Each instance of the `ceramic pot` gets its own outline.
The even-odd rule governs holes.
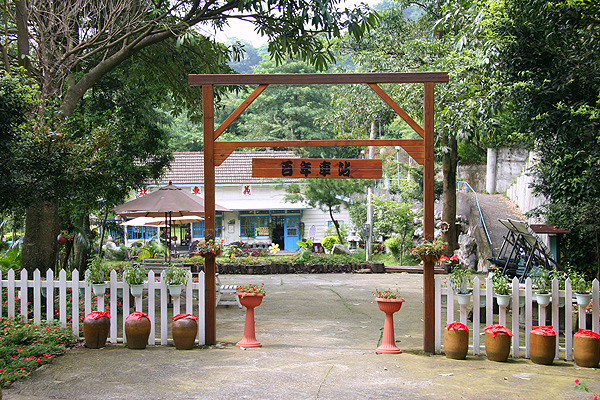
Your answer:
[[[173,321],[172,328],[172,334],[174,343],[177,350],[188,350],[193,349],[195,342],[198,330],[198,325],[196,320],[189,318],[181,318]]]
[[[182,285],[167,285],[168,287],[169,294],[173,297],[178,297],[181,295],[182,289]]]
[[[575,293],[575,298],[576,296],[578,306],[582,306],[584,307],[588,306],[592,296],[591,293]]]
[[[556,343],[556,335],[544,335],[532,331],[530,334],[530,355],[531,361],[537,364],[550,365],[552,364],[555,357]]]
[[[471,298],[471,294],[458,293],[456,294],[457,300],[459,305],[463,306],[468,306],[470,303]]]
[[[86,318],[83,323],[83,328],[85,343],[85,347],[93,349],[97,349],[105,346],[108,335],[109,334],[110,322],[109,318],[105,317],[101,317],[97,319],[91,318]]]
[[[95,296],[103,296],[105,293],[107,284],[105,283],[99,283],[95,284],[92,284],[92,289]]]
[[[127,344],[128,348],[133,349],[145,349],[147,344],[150,333],[151,327],[150,321],[147,317],[143,317],[139,319],[132,319],[126,320],[125,325],[125,332],[127,340]]]
[[[444,350],[447,358],[461,360],[465,359],[468,351],[468,332],[461,329],[457,330],[451,329],[445,329],[444,336]]]
[[[486,332],[486,353],[488,360],[492,361],[503,362],[507,361],[510,351],[511,337],[507,334],[503,332],[498,332],[494,338],[489,332]]]
[[[511,296],[512,295],[502,295],[496,294],[497,302],[498,306],[501,307],[506,307],[510,304]]]
[[[263,345],[255,339],[255,331],[254,308],[260,305],[264,296],[262,293],[247,293],[237,292],[241,305],[247,308],[243,339],[237,343],[236,346],[245,348],[260,347]]]
[[[376,350],[376,353],[393,354],[398,354],[402,352],[395,344],[393,314],[401,309],[402,304],[405,300],[401,298],[397,299],[393,299],[375,298],[381,311],[385,313],[384,329],[382,343]]]
[[[536,293],[536,299],[539,306],[544,307],[545,307],[550,303],[552,294],[550,293]]]
[[[142,284],[134,284],[130,285],[130,291],[132,296],[137,297],[141,296],[143,292],[143,289],[144,285]]]
[[[600,339],[592,338],[594,337],[579,336],[575,333],[573,344],[573,356],[576,364],[581,367],[596,368],[600,361]]]

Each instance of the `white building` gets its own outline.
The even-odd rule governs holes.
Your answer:
[[[296,250],[300,247],[295,242],[304,239],[311,239],[318,242],[325,236],[325,231],[332,223],[328,213],[310,207],[303,203],[291,203],[284,200],[286,184],[298,181],[294,179],[260,178],[252,178],[252,158],[299,158],[291,152],[273,151],[257,151],[247,152],[235,151],[223,163],[215,169],[215,202],[231,211],[216,213],[217,236],[223,239],[226,244],[239,241],[257,245],[269,246],[271,242],[279,244],[280,250]],[[176,152],[170,169],[156,186],[148,186],[147,191],[152,191],[171,182],[176,185],[200,196],[204,195],[203,152]],[[127,227],[125,241],[128,246],[133,242],[156,236],[156,227]],[[192,241],[204,238],[204,220],[187,226],[191,231]],[[348,211],[344,208],[333,216],[342,223],[350,223]],[[179,231],[178,242],[185,238],[185,226]]]

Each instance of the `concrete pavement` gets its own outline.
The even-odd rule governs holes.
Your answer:
[[[261,306],[256,309],[256,336],[264,347],[242,350],[234,345],[243,336],[244,312],[236,307],[217,308],[217,330],[218,346],[177,352],[174,347],[151,346],[144,350],[131,350],[121,345],[111,345],[99,350],[81,348],[73,349],[53,363],[33,373],[30,378],[4,391],[4,399],[426,399],[433,398],[456,399],[586,399],[590,396],[573,390],[575,378],[584,380],[590,388],[600,391],[599,369],[578,368],[574,363],[560,361],[551,366],[536,365],[525,359],[511,360],[506,363],[489,362],[485,357],[468,356],[464,361],[450,360],[441,355],[426,355],[422,353],[423,330],[422,276],[405,274],[317,274],[313,275],[221,275],[222,284],[265,283],[267,294]],[[374,351],[380,339],[384,318],[370,292],[375,288],[399,287],[406,301],[395,317],[396,340],[403,353],[396,355],[377,355]]]

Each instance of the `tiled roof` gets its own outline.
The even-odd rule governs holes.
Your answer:
[[[298,180],[294,179],[252,178],[252,158],[258,157],[263,158],[300,158],[292,152],[286,151],[234,151],[221,165],[215,168],[215,180],[217,184],[230,183],[262,183],[280,181],[292,182]],[[175,152],[173,161],[170,168],[161,179],[159,183],[162,185],[168,184],[170,180],[174,185],[201,184],[204,182],[204,174],[203,163],[204,159],[203,152]]]

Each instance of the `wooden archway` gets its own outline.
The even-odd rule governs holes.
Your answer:
[[[189,85],[202,86],[203,106],[205,216],[205,233],[215,236],[215,167],[221,164],[236,148],[247,147],[305,147],[328,146],[402,146],[419,164],[424,165],[424,233],[426,239],[432,240],[434,234],[434,83],[444,83],[449,81],[448,72],[411,72],[413,73],[287,74],[189,74]],[[271,84],[300,85],[315,84],[367,84],[411,126],[422,138],[413,140],[389,139],[367,140],[250,141],[215,141],[244,110]],[[420,126],[378,86],[383,83],[424,83],[424,127]],[[215,130],[214,123],[214,85],[259,85],[249,97]],[[215,257],[206,257],[205,263],[205,339],[208,346],[216,343]],[[434,263],[429,261],[424,263],[424,351],[434,353]]]

